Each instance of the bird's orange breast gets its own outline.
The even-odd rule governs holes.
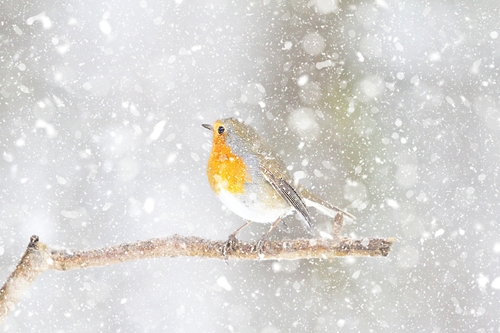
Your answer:
[[[244,191],[244,187],[245,181],[250,181],[245,163],[240,157],[232,153],[231,149],[225,142],[224,137],[220,136],[214,135],[214,140],[207,167],[207,174],[210,185],[214,192],[218,194],[222,188],[223,189],[234,194],[242,194]]]

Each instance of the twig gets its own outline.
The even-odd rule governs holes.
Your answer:
[[[36,278],[40,274],[48,270],[66,270],[90,267],[97,267],[140,259],[183,256],[222,259],[221,249],[225,242],[208,240],[196,237],[186,237],[176,235],[165,238],[159,238],[97,249],[80,251],[58,250],[52,249],[40,241],[37,236],[32,236],[26,251],[14,271],[0,290],[0,324],[4,320]],[[324,239],[300,239],[273,241],[264,241],[259,253],[255,250],[257,243],[236,242],[231,253],[227,253],[227,259],[245,260],[308,259],[320,258],[325,259],[332,259],[336,257],[349,256],[365,257],[370,256],[387,256],[393,243],[396,242],[394,238],[383,239],[377,238],[356,240],[345,238],[339,241]]]

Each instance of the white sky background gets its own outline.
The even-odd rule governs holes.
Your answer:
[[[143,0],[77,4],[70,2],[28,4],[11,0],[0,3],[0,146],[0,281],[5,281],[34,233],[46,243],[72,249],[92,248],[177,233],[223,240],[245,221],[224,209],[206,182],[205,167],[210,145],[209,133],[200,124],[235,115],[257,127],[302,181],[326,199],[354,213],[359,220],[346,226],[345,233],[353,237],[392,236],[399,238],[388,258],[279,262],[225,262],[182,258],[141,261],[107,267],[41,275],[0,330],[11,332],[86,332],[109,331],[132,332],[334,332],[400,331],[405,332],[497,332],[500,328],[500,245],[498,183],[500,112],[497,63],[500,46],[499,4],[495,1],[388,1],[337,3],[327,1],[235,3],[225,1],[151,2]],[[288,228],[273,233],[273,237],[308,236],[295,218],[287,219]],[[268,226],[254,224],[241,235],[245,239],[258,239]],[[329,230],[328,219],[315,214],[316,233]]]

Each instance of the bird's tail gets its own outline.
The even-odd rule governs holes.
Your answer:
[[[298,186],[298,191],[303,198],[305,203],[309,207],[313,207],[322,213],[330,217],[335,218],[338,212],[340,212],[349,217],[355,220],[356,218],[355,216],[329,203],[318,197],[301,185]]]

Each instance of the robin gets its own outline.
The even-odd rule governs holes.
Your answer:
[[[222,202],[233,212],[248,221],[230,235],[226,247],[222,249],[224,257],[236,239],[236,235],[252,222],[265,223],[272,223],[271,227],[259,242],[259,248],[274,227],[286,216],[296,211],[306,229],[311,232],[311,217],[308,207],[313,207],[327,216],[335,217],[338,212],[355,219],[353,215],[323,200],[307,190],[302,185],[294,186],[293,181],[284,163],[278,155],[273,152],[263,138],[251,127],[232,117],[215,121],[212,125],[206,124],[201,125],[213,132],[213,143],[207,167],[207,175],[209,183],[212,189]]]

